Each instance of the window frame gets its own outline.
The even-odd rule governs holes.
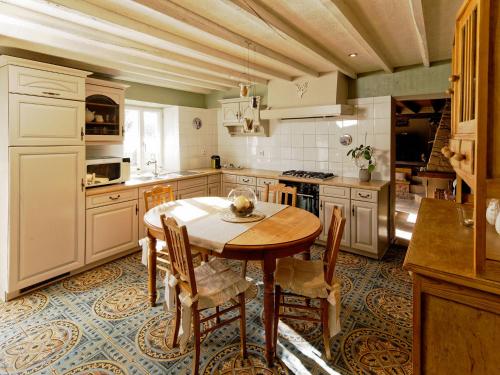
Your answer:
[[[135,105],[131,105],[125,104],[125,122],[126,120],[126,110],[135,110],[139,112],[139,133],[140,149],[137,156],[138,161],[137,166],[131,165],[131,169],[134,168],[138,168],[142,172],[149,172],[154,170],[154,165],[148,166],[146,164],[148,159],[145,155],[144,128],[144,112],[154,112],[158,113],[158,121],[160,138],[159,157],[157,161],[158,169],[163,165],[163,159],[164,141],[163,110],[162,108],[145,106]],[[126,137],[126,134],[123,136]]]

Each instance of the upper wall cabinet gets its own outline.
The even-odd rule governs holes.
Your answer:
[[[86,82],[85,126],[86,142],[94,142],[98,143],[102,142],[109,143],[107,142],[119,143],[123,141],[124,131],[124,112],[125,90],[128,86],[107,81],[88,78]]]
[[[84,78],[76,76],[18,66],[9,66],[9,92],[13,93],[40,96],[83,101],[85,97],[85,82]]]
[[[240,135],[248,135],[267,136],[267,121],[261,121],[260,116],[260,97],[237,98],[220,100],[221,106],[221,119],[223,126],[225,126],[231,136]]]

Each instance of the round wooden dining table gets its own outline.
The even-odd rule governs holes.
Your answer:
[[[277,259],[294,255],[309,249],[323,229],[318,217],[309,212],[299,208],[290,206],[261,221],[225,244],[222,252],[218,252],[191,245],[192,249],[207,254],[207,255],[236,260],[261,261],[263,266],[264,302],[266,358],[268,366],[272,367],[275,351],[273,344],[274,296],[275,281],[274,276]],[[153,208],[144,215],[144,222],[149,240],[148,267],[148,285],[149,299],[151,306],[155,306],[157,298],[156,285],[156,240],[164,240],[164,235],[161,225],[160,214]]]

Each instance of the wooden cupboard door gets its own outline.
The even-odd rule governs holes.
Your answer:
[[[86,213],[86,263],[94,262],[130,249],[138,247],[138,200],[132,201],[124,202],[96,208],[88,209]]]
[[[233,124],[235,123],[239,123],[241,118],[240,111],[240,106],[238,102],[234,102],[236,103],[223,103],[221,107],[222,109],[222,122],[225,123],[229,123]]]
[[[208,185],[208,196],[212,196],[217,197],[221,196],[221,184],[219,183],[213,183]]]
[[[46,146],[69,145],[84,145],[84,132],[85,106],[83,102],[25,95],[9,94],[9,146]]]
[[[9,66],[9,92],[12,93],[26,94],[30,95],[57,98],[83,101],[85,97],[85,79],[81,77],[35,69],[17,66]]]
[[[454,134],[474,134],[476,130],[477,117],[478,57],[478,0],[469,2],[457,19],[456,23],[455,38],[456,38],[455,45],[456,50],[455,57],[454,68],[456,72],[454,76],[454,95],[455,115]]]
[[[85,153],[84,147],[68,146],[69,147],[11,147],[9,151],[10,163],[10,200],[11,204],[10,223],[10,245],[9,260],[11,273],[9,279],[9,291],[17,290],[60,275],[80,267],[84,265],[85,227],[85,195],[83,186]]]
[[[328,232],[334,208],[337,207],[341,209],[343,218],[346,218],[346,221],[342,238],[341,242],[341,246],[349,247],[351,246],[350,233],[350,200],[346,199],[329,197],[320,197],[320,220],[324,229],[320,235],[320,239],[327,242]]]
[[[351,201],[351,209],[352,213],[351,220],[351,246],[352,248],[372,253],[377,254],[377,243],[378,239],[377,232],[377,204],[373,203],[357,201]]]

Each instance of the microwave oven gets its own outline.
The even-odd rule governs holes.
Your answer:
[[[120,183],[128,180],[130,176],[126,175],[130,169],[127,167],[130,159],[123,159],[120,157],[99,157],[97,158],[91,158],[86,160],[86,186],[90,187],[106,185]]]

